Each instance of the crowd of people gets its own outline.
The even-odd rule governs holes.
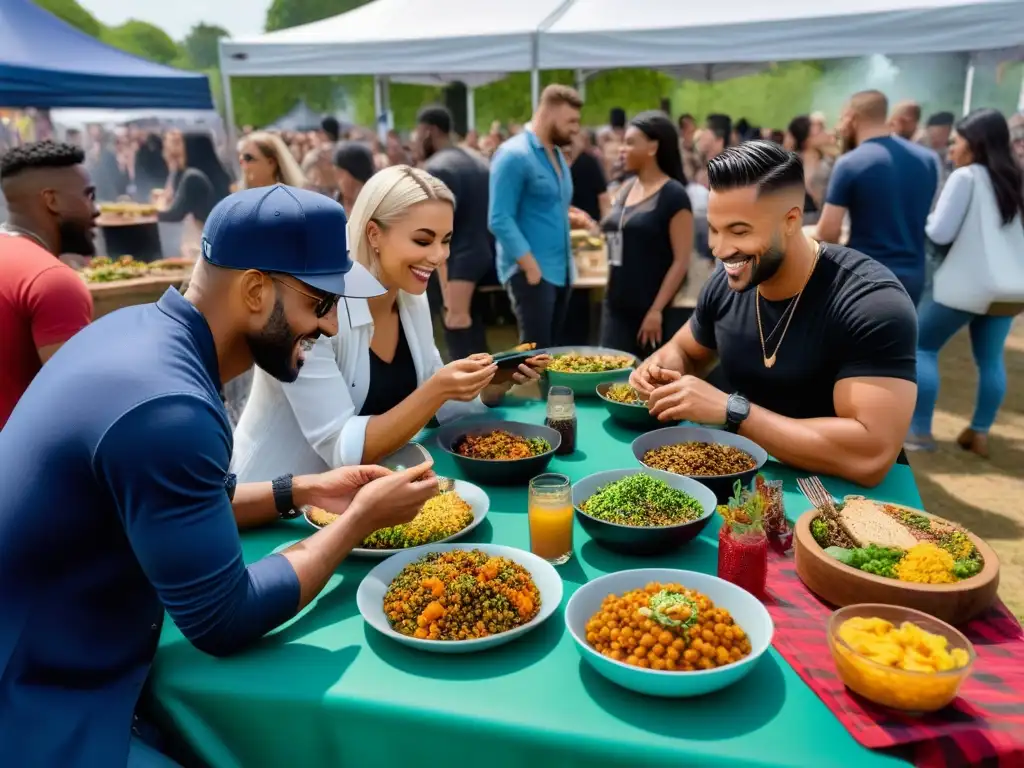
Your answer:
[[[982,108],[955,122],[943,114],[927,120],[925,145],[914,141],[921,115],[911,104],[890,111],[884,94],[870,90],[853,95],[833,133],[818,116],[797,117],[780,136],[713,114],[699,130],[692,119],[650,110],[629,118],[618,110],[592,143],[580,126],[581,98],[571,87],[548,86],[529,125],[509,136],[453,138],[451,117],[442,106],[423,109],[410,142],[346,139],[329,119],[314,138],[246,131],[235,148],[242,175],[234,186],[210,136],[170,130],[157,146],[145,136],[130,163],[131,193],[155,200],[163,216],[194,219],[201,242],[188,287],[90,322],[91,295],[60,255],[92,256],[99,187],[124,169],[68,143],[42,142],[10,150],[0,160],[0,185],[10,210],[0,234],[0,366],[0,438],[0,638],[0,754],[18,764],[173,766],[139,702],[166,612],[195,646],[216,656],[238,652],[312,602],[349,551],[373,530],[411,520],[439,485],[429,463],[395,472],[376,465],[426,426],[484,412],[516,384],[536,382],[551,359],[542,350],[558,342],[574,280],[571,229],[603,232],[610,267],[600,334],[604,342],[643,359],[630,379],[659,420],[688,420],[739,432],[794,468],[876,486],[908,448],[928,449],[938,379],[936,353],[958,329],[968,324],[981,378],[976,413],[958,443],[981,456],[1006,386],[1001,352],[1014,315],[1024,308],[1023,150],[1001,113]],[[471,300],[491,271],[509,295],[523,341],[538,343],[538,353],[513,371],[501,370],[487,351]],[[247,566],[237,531],[294,516],[308,503],[341,515],[337,523]],[[714,258],[716,266],[688,316],[669,320],[670,305],[697,258]],[[251,391],[233,421],[223,401],[239,380]],[[453,362],[444,363],[432,329],[440,312]]]

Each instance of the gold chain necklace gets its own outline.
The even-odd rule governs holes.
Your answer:
[[[787,308],[789,314],[778,342],[772,354],[768,356],[763,330],[760,311],[760,290],[756,288],[755,301],[755,308],[764,366],[769,369],[773,367],[776,361],[778,352],[783,342],[800,298],[808,283],[820,256],[822,247],[818,244],[813,261],[804,285],[793,299],[793,303]]]

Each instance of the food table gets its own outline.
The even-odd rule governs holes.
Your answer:
[[[168,288],[180,286],[188,277],[191,271],[190,267],[184,270],[123,280],[89,283],[88,287],[93,300],[94,310],[93,317],[96,319],[117,309],[129,306],[157,301]]]
[[[341,566],[323,593],[297,617],[244,654],[222,660],[195,650],[167,620],[151,678],[155,700],[178,734],[211,766],[299,765],[390,766],[413,762],[431,765],[486,761],[493,768],[536,766],[696,765],[721,768],[822,766],[866,768],[907,765],[897,758],[861,747],[773,648],[744,680],[718,693],[685,701],[646,698],[617,687],[584,665],[565,627],[561,608],[545,623],[516,642],[481,653],[454,656],[418,652],[395,643],[364,624],[354,601],[359,582],[377,561],[350,559]],[[639,567],[672,567],[715,573],[717,518],[687,547],[663,557],[629,558],[597,547],[575,523],[575,558],[557,569],[566,584],[563,605],[578,586],[604,573]],[[555,458],[548,471],[565,473],[574,481],[596,471],[637,466],[629,444],[638,435],[613,423],[599,401],[577,402],[579,431],[576,454]],[[528,549],[527,488],[487,486],[492,506],[486,519],[464,542],[492,542]],[[243,534],[244,555],[249,563],[312,533],[302,519]],[[910,466],[897,465],[872,495],[879,499],[920,506]],[[794,472],[770,460],[763,473],[784,482],[787,513],[794,518],[811,506],[797,491]],[[495,417],[540,424],[544,419],[543,402],[510,400]],[[438,474],[458,477],[453,463],[426,431],[419,441],[434,454]],[[854,485],[824,477],[828,489],[837,497],[858,491]]]

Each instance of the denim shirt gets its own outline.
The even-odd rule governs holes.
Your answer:
[[[504,284],[519,270],[517,260],[528,253],[532,254],[540,267],[544,280],[557,286],[565,286],[571,279],[572,266],[568,212],[573,194],[571,172],[560,150],[555,149],[560,172],[556,173],[541,142],[532,131],[525,131],[502,144],[492,161],[490,177],[489,227],[496,240],[496,266],[499,279]]]

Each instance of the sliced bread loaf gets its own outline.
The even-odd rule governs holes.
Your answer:
[[[840,512],[843,526],[858,546],[863,547],[873,544],[882,547],[909,549],[919,542],[912,534],[909,529],[888,515],[873,501],[867,499],[849,498]]]

